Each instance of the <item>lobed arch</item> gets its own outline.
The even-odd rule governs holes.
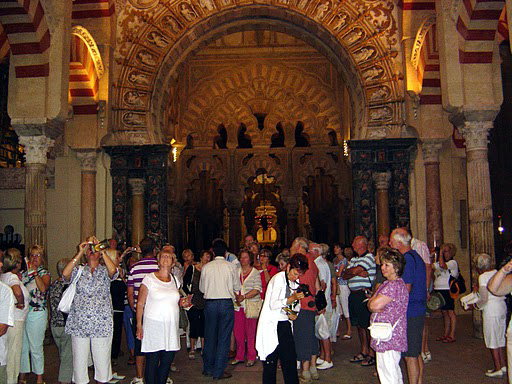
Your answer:
[[[230,69],[210,80],[200,83],[189,92],[193,95],[184,108],[184,115],[180,122],[180,130],[177,140],[183,142],[189,134],[196,135],[199,140],[194,141],[197,146],[210,147],[217,128],[222,123],[227,129],[232,148],[240,122],[245,125],[253,144],[262,147],[269,147],[277,124],[283,121],[303,121],[307,134],[317,142],[327,142],[327,131],[332,130],[341,133],[342,127],[334,89],[324,86],[313,76],[296,69],[270,63],[259,63],[246,66],[235,72]],[[265,113],[264,128],[260,131],[255,113]]]
[[[247,185],[249,178],[256,176],[258,170],[263,169],[267,172],[267,175],[274,177],[276,186],[280,186],[283,190],[283,194],[286,194],[286,176],[283,171],[283,169],[276,164],[271,158],[265,155],[256,155],[249,160],[246,165],[241,168],[238,173],[238,181],[237,185],[241,196],[244,196],[244,189]]]
[[[98,99],[99,81],[104,72],[104,68],[99,50],[93,38],[87,30],[81,26],[73,26],[72,31],[70,58],[69,95],[74,115],[96,115],[98,107]]]
[[[122,26],[128,26],[131,21],[134,29],[125,27],[118,38],[118,54],[120,66],[115,103],[118,108],[114,117],[116,130],[156,131],[161,132],[165,124],[163,117],[169,98],[167,86],[177,75],[178,70],[187,57],[221,36],[245,30],[266,29],[285,33],[301,39],[325,55],[335,66],[348,87],[353,110],[352,139],[365,138],[371,128],[387,125],[399,125],[402,121],[401,105],[403,98],[403,90],[395,59],[399,50],[398,32],[395,4],[391,0],[377,4],[340,2],[333,5],[330,1],[322,2],[307,0],[301,0],[296,3],[286,1],[254,0],[224,0],[218,3],[206,0],[197,5],[182,1],[172,1],[166,4],[156,3],[144,23],[137,24],[136,16],[130,18],[130,11],[125,9],[119,19]],[[144,107],[136,108],[123,102],[124,94],[134,89],[140,92]],[[139,9],[137,15],[147,11]],[[132,33],[136,27],[139,33]]]
[[[0,21],[2,33],[0,31],[1,52],[4,52],[4,58],[9,52],[11,57],[10,61],[16,78],[24,78],[49,77],[49,50],[51,42],[50,32],[46,20],[45,12],[40,0],[8,0],[0,2]]]
[[[315,170],[319,168],[324,170],[326,176],[331,176],[334,181],[334,185],[341,186],[342,182],[341,177],[341,173],[339,169],[339,165],[335,161],[334,159],[326,154],[320,153],[313,156],[306,157],[304,164],[301,167],[300,172],[298,172],[298,179],[301,188],[307,185],[307,178],[315,175]],[[342,192],[342,188],[338,188],[338,193]]]
[[[191,185],[192,181],[199,178],[199,176],[203,171],[209,172],[211,178],[219,180],[219,186],[222,190],[226,188],[226,178],[225,163],[223,164],[221,159],[209,156],[193,158],[191,155],[188,159],[190,162],[187,171],[182,173],[184,178],[183,186]],[[187,160],[182,163],[184,164]]]

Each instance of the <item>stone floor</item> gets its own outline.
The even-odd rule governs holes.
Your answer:
[[[506,383],[505,379],[493,379],[485,377],[484,372],[492,367],[491,357],[482,340],[472,337],[472,331],[471,316],[458,316],[457,342],[450,344],[444,344],[434,341],[442,329],[442,319],[438,317],[431,319],[431,329],[430,336],[433,361],[426,365],[424,384],[448,383],[453,384],[458,383],[465,384]],[[374,369],[349,363],[348,359],[358,351],[358,340],[354,339],[346,341],[338,341],[334,347],[335,353],[333,358],[334,368],[321,372],[321,383],[378,383],[378,379],[372,376]],[[180,371],[170,374],[175,383],[198,383],[212,381],[201,376],[202,364],[200,356],[194,360],[189,360],[184,349],[177,354],[175,362]],[[223,381],[227,384],[234,383],[261,383],[262,364],[257,364],[253,367],[247,368],[239,365],[233,370],[233,378]],[[48,384],[57,382],[58,368],[58,354],[55,345],[50,345],[45,348],[46,368],[45,380]],[[129,383],[134,374],[134,367],[126,364],[128,356],[120,358],[116,370],[127,378],[121,381],[122,384]],[[278,371],[278,383],[283,383],[281,373]],[[35,382],[35,377],[29,377],[29,383]]]

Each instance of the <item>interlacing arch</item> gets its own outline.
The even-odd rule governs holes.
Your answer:
[[[238,176],[238,184],[240,194],[243,195],[244,188],[246,187],[249,179],[256,176],[259,170],[263,169],[267,172],[267,176],[275,177],[275,185],[285,189],[286,185],[285,176],[281,167],[278,166],[270,157],[263,155],[256,155],[247,162],[247,165],[240,169]],[[283,191],[281,194],[286,195],[287,191]]]
[[[49,61],[50,33],[46,21],[44,10],[41,4],[40,0],[5,0],[0,3],[0,21],[2,28],[2,32],[0,32],[1,53],[5,56],[10,50],[11,60],[14,66],[16,78],[25,78],[48,77],[49,73]]]
[[[300,38],[320,51],[334,64],[349,89],[354,115],[354,127],[353,138],[365,138],[369,129],[386,125],[400,125],[402,119],[400,105],[403,99],[403,88],[394,61],[400,48],[395,1],[364,1],[342,2],[303,0],[295,2],[263,0],[224,0],[217,2],[210,0],[187,2],[181,1],[156,2],[139,9],[133,7],[133,2],[119,13],[118,22],[120,26],[116,53],[120,66],[114,103],[117,109],[114,117],[116,130],[153,130],[162,131],[166,127],[162,112],[169,103],[168,85],[181,64],[188,56],[223,35],[249,29],[262,28],[284,33]],[[139,94],[138,101],[126,102],[125,93],[134,91]]]
[[[333,158],[325,154],[315,154],[315,156],[310,156],[306,157],[305,161],[301,169],[298,173],[298,177],[299,183],[303,186],[307,186],[307,178],[315,175],[315,169],[323,169],[326,175],[333,177],[336,185],[341,185],[341,173],[338,165]]]
[[[186,105],[178,141],[183,141],[190,134],[194,136],[194,146],[211,147],[219,125],[224,125],[228,131],[228,140],[236,140],[238,129],[242,122],[247,128],[246,134],[251,138],[253,145],[269,147],[272,135],[276,133],[276,124],[285,121],[303,122],[307,134],[314,140],[327,142],[327,133],[329,129],[340,133],[342,129],[334,90],[322,84],[317,78],[298,70],[268,63],[259,63],[245,66],[237,72],[227,71],[222,74],[217,74],[214,79],[201,82],[190,92],[193,96]],[[259,130],[255,113],[266,113],[264,129]]]
[[[69,92],[74,115],[93,115],[97,114],[98,100],[99,79],[103,74],[104,69],[99,50],[94,40],[87,30],[80,26],[74,26],[72,32],[70,58]]]
[[[219,163],[220,159],[209,156],[202,156],[196,158],[190,159],[190,166],[189,164],[187,171],[183,173],[185,180],[184,185],[191,185],[194,179],[199,179],[200,174],[205,171],[209,172],[211,178],[218,180],[220,189],[225,188],[226,180],[226,164]],[[182,164],[186,164],[183,161]]]

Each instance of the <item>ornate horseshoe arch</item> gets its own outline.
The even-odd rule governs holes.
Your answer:
[[[118,64],[114,122],[115,130],[136,135],[147,134],[147,140],[163,140],[162,132],[165,123],[161,117],[169,100],[168,85],[186,58],[220,36],[235,32],[262,28],[285,33],[299,38],[313,46],[327,57],[336,67],[348,87],[352,102],[353,117],[351,137],[356,140],[370,137],[372,130],[396,127],[402,124],[401,104],[403,99],[401,74],[397,72],[394,58],[399,50],[396,16],[397,11],[393,1],[367,0],[340,3],[333,6],[331,1],[300,0],[296,1],[244,0],[203,0],[199,1],[143,2],[139,8],[135,0],[121,11],[118,23],[120,24],[116,54]]]

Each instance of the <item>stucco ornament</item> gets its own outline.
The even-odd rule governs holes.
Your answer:
[[[158,4],[158,0],[128,0],[133,7],[140,9],[145,9],[150,8]]]
[[[334,31],[337,32],[339,31],[348,24],[349,18],[348,14],[344,13],[339,13],[335,19],[334,17],[334,21],[332,25]]]
[[[436,15],[432,13],[428,18],[424,20],[419,29],[416,36],[412,50],[411,58],[411,62],[414,68],[417,69],[419,61],[421,50],[425,40],[428,32],[432,26],[436,23]]]

